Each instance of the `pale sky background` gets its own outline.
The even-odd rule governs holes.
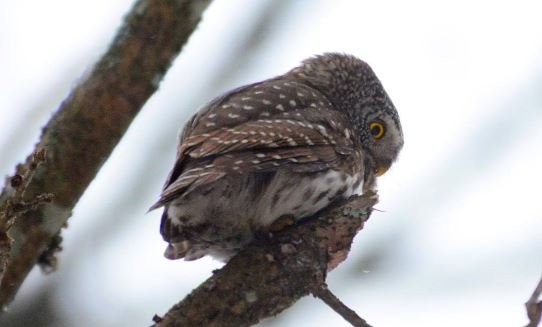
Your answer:
[[[230,88],[283,73],[307,57],[327,51],[347,52],[362,58],[372,66],[400,112],[406,144],[398,162],[379,182],[381,202],[364,229],[357,237],[348,261],[327,276],[329,285],[340,298],[374,326],[524,326],[527,321],[524,305],[542,274],[542,205],[540,189],[542,170],[542,1],[352,1],[217,0],[208,8],[203,21],[166,76],[75,209],[64,236],[59,271],[46,277],[34,269],[6,316],[20,314],[48,289],[43,314],[56,316],[56,326],[149,326],[154,313],[162,314],[223,264],[207,258],[193,262],[169,261],[162,256],[165,245],[158,232],[160,211],[144,214],[156,198],[174,159],[176,136],[183,123],[201,105]],[[0,175],[10,174],[32,149],[42,127],[66,95],[104,52],[132,1],[83,0],[24,1],[0,0]],[[266,320],[261,326],[348,326],[344,320],[313,297],[306,297],[275,319]],[[42,321],[32,321],[30,326],[48,326]]]

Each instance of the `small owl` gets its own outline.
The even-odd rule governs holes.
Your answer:
[[[280,218],[289,217],[298,220],[312,215],[337,200],[347,198],[357,192],[374,189],[376,177],[382,175],[396,159],[403,145],[403,135],[397,111],[371,68],[364,62],[348,54],[327,53],[303,61],[301,65],[280,76],[234,89],[216,98],[201,109],[187,122],[180,137],[176,162],[167,179],[159,200],[151,209],[164,207],[160,228],[163,239],[169,243],[164,255],[170,259],[194,260],[206,255],[226,260],[251,241],[256,233],[264,231]]]

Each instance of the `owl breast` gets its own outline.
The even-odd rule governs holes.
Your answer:
[[[164,214],[163,222],[168,231],[170,245],[165,252],[166,257],[173,259],[183,257],[187,260],[193,260],[209,254],[220,259],[227,259],[254,238],[254,234],[264,230],[280,217],[289,216],[298,220],[312,215],[336,200],[348,197],[357,192],[363,181],[362,173],[349,175],[343,172],[332,170],[310,174],[300,174],[282,170],[268,174],[255,174],[232,176],[225,178],[217,183],[209,190],[202,189],[185,198],[178,199],[169,204]],[[232,183],[234,178],[238,183]]]
[[[288,174],[282,174],[271,184],[263,195],[258,205],[258,211],[263,214],[253,217],[253,220],[263,227],[270,225],[277,219],[283,216],[290,215],[298,219],[312,215],[327,206],[333,201],[342,198],[347,198],[356,193],[361,183],[362,178],[361,174],[348,175],[346,173],[333,170],[323,172],[314,174],[314,176],[308,176],[293,178]]]

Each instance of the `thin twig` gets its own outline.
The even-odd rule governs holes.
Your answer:
[[[354,327],[372,327],[354,311],[348,307],[329,290],[327,284],[323,283],[312,292],[314,296],[320,299],[336,312],[340,315]]]
[[[24,197],[27,187],[32,179],[37,168],[45,162],[46,158],[44,148],[36,148],[30,157],[30,163],[27,167],[23,166],[19,173],[10,178],[6,178],[5,192],[2,193],[2,199],[0,199],[0,279],[1,281],[10,260],[13,240],[8,233],[18,217],[28,212],[35,209],[44,204],[51,202],[55,197],[51,194],[37,194],[32,200],[25,200]]]
[[[542,315],[542,300],[539,301],[542,293],[542,275],[533,293],[529,299],[525,304],[530,322],[526,327],[534,327],[538,326],[541,321]]]

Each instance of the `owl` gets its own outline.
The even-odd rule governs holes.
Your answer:
[[[180,136],[176,161],[167,179],[159,200],[150,209],[164,207],[159,230],[168,245],[164,255],[170,259],[194,260],[209,255],[226,261],[253,239],[257,233],[264,232],[285,216],[296,221],[312,215],[338,200],[347,198],[356,193],[374,189],[376,178],[384,173],[396,159],[403,145],[403,135],[397,111],[369,65],[354,56],[336,53],[325,53],[305,60],[297,67],[280,76],[234,89],[216,98],[199,110],[186,124]]]

